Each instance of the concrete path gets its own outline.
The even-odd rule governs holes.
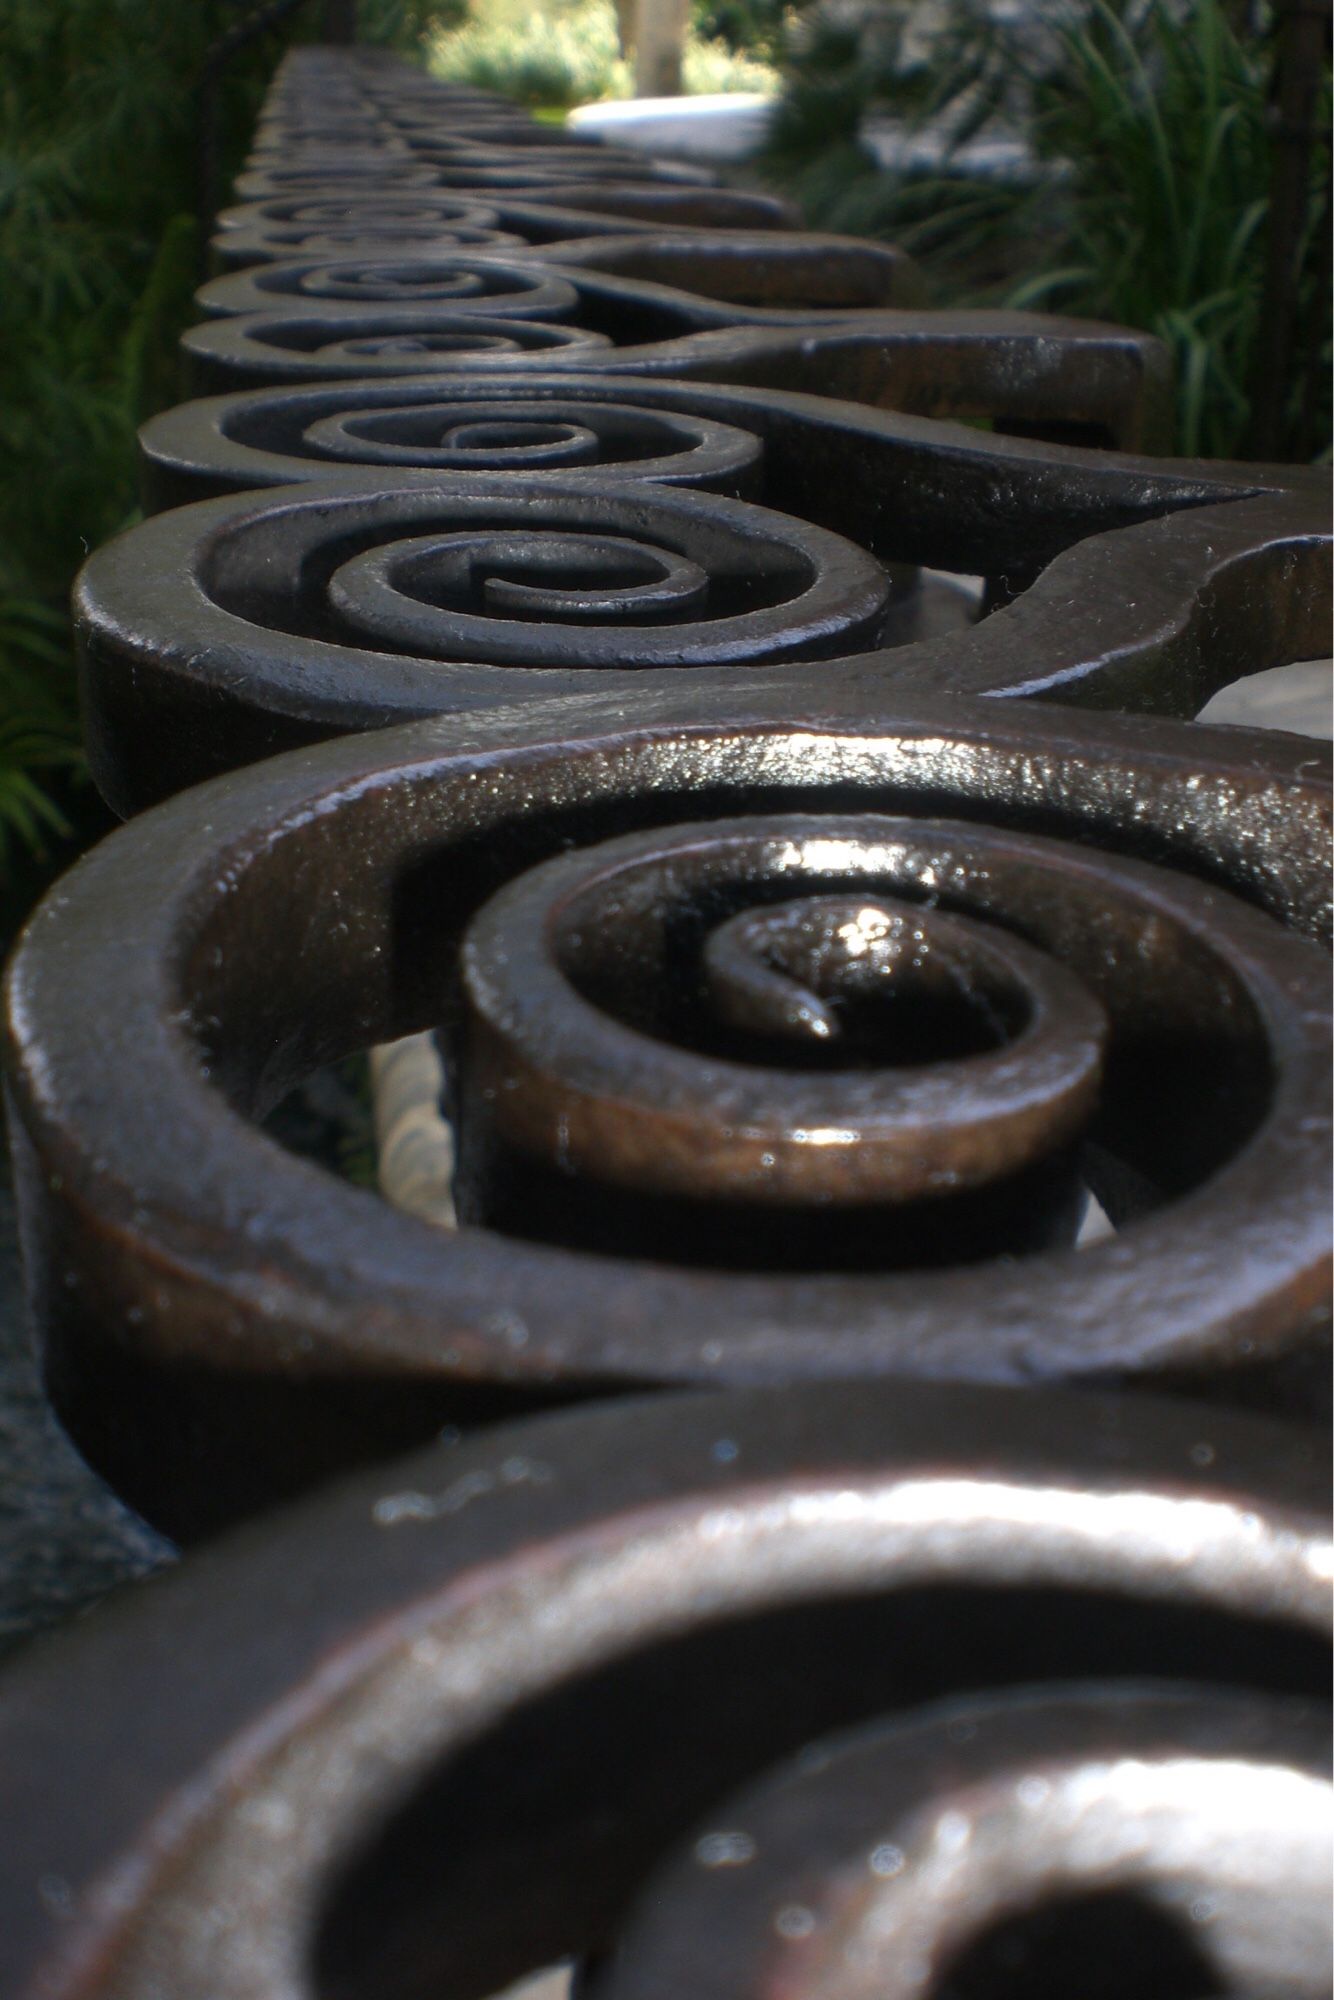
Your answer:
[[[723,94],[644,99],[599,103],[577,108],[570,113],[566,124],[584,135],[667,158],[686,160],[700,165],[738,163],[751,155],[763,144],[775,99],[758,93]]]

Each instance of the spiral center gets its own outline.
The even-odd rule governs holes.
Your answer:
[[[303,276],[299,288],[302,293],[315,297],[389,300],[395,298],[457,299],[480,296],[486,290],[478,273],[451,270],[428,262],[388,265],[373,263],[363,266],[326,266]]]
[[[343,355],[385,357],[397,355],[444,353],[468,353],[513,351],[519,344],[511,337],[467,331],[374,337],[324,344],[314,350],[316,357]]]
[[[404,405],[359,407],[350,395],[304,428],[300,441],[312,455],[369,464],[402,464],[423,469],[489,471],[614,467],[618,477],[642,478],[748,495],[761,485],[762,449],[760,440],[748,432],[691,416],[653,411],[613,401],[554,401],[543,392],[527,398],[520,383],[503,396],[464,397],[453,384],[438,397],[423,396],[419,387],[407,391]]]
[[[602,444],[597,432],[585,423],[534,419],[520,410],[517,415],[441,423],[441,410],[434,405],[413,409],[332,414],[308,426],[302,440],[319,455],[375,462],[401,463],[444,470],[500,471],[538,466],[555,470],[599,462]]]
[[[1031,1001],[1023,983],[990,946],[962,927],[919,907],[878,899],[818,897],[740,913],[714,930],[704,943],[703,962],[708,1001],[719,1020],[743,1035],[788,1044],[795,1059],[807,1064],[827,1053],[844,1065],[859,1062],[904,1066],[979,1054],[1009,1041],[1030,1019]]]
[[[347,622],[376,637],[390,631],[409,642],[420,628],[421,615],[448,609],[492,616],[588,623],[645,623],[693,614],[707,603],[707,573],[689,558],[622,537],[576,533],[511,531],[483,529],[415,540],[368,552],[342,566],[330,585],[331,600]]]
[[[403,224],[422,224],[442,219],[435,208],[418,201],[407,203],[373,195],[361,201],[349,202],[319,201],[294,203],[286,214],[281,212],[285,204],[280,204],[274,220],[313,225],[345,226],[358,223],[365,227],[388,228]]]
[[[830,1206],[913,1202],[1006,1183],[1064,1155],[1094,1112],[1107,1023],[1098,1000],[1071,971],[999,926],[885,894],[914,888],[918,854],[889,836],[895,822],[866,819],[831,829],[795,820],[725,822],[680,833],[636,835],[544,864],[498,895],[471,926],[463,968],[492,1119],[519,1151],[611,1183],[699,1199]]]
[[[422,665],[627,672],[641,667],[681,669],[834,654],[880,626],[888,586],[883,570],[854,546],[727,498],[711,500],[706,514],[683,496],[648,481],[595,481],[554,474],[537,495],[526,477],[469,472],[391,485],[381,479],[354,493],[343,481],[332,508],[317,491],[293,506],[292,531],[279,572],[260,527],[247,521],[215,544],[203,566],[212,600],[336,644],[411,654]],[[468,399],[461,395],[434,420],[469,420]],[[316,405],[339,400],[337,389],[323,384],[308,400]],[[712,466],[737,460],[724,439]]]
[[[570,423],[545,423],[534,421],[497,421],[454,424],[441,435],[440,444],[445,450],[459,454],[512,457],[522,454],[565,464],[590,461],[597,456],[598,438],[586,427]]]

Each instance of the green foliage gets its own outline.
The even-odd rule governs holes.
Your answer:
[[[777,74],[757,54],[736,49],[723,38],[711,39],[693,31],[687,38],[683,55],[682,81],[686,94],[710,95],[742,92],[757,93],[773,92],[777,85]]]
[[[66,606],[70,582],[85,553],[133,517],[136,428],[144,416],[181,395],[176,336],[195,316],[191,301],[202,256],[192,204],[196,180],[197,87],[206,48],[240,11],[225,0],[6,0],[0,78],[0,482],[0,889],[16,854],[62,835],[80,762]],[[314,31],[318,11],[308,6],[251,45],[226,71],[219,110],[224,165],[240,158],[274,64],[297,29]],[[378,39],[418,39],[440,8],[419,0],[362,0],[362,31]]]
[[[4,663],[0,692],[0,874],[16,846],[39,856],[52,836],[67,837],[71,830],[64,811],[43,781],[75,774],[80,766],[76,721],[67,668],[68,641],[63,614],[38,601],[0,597],[0,657]]]
[[[848,8],[787,15],[778,54],[785,70],[785,91],[773,122],[770,144],[775,164],[795,170],[813,162],[822,143],[855,146],[863,119],[874,114],[890,115],[910,129],[928,127],[944,131],[955,148],[1003,111],[1023,77],[1026,49],[979,0],[955,0],[946,29],[924,39],[912,0],[869,0],[858,12]],[[864,171],[875,171],[874,156],[858,147]]]
[[[784,49],[784,89],[771,128],[762,170],[790,193],[817,228],[893,240],[922,260],[935,303],[995,303],[1026,255],[1052,231],[1015,185],[969,172],[957,157],[960,146],[988,124],[1013,92],[1025,55],[984,8],[959,0],[947,30],[923,44],[908,0],[873,0],[859,13],[817,11],[791,24]],[[891,116],[907,135],[928,130],[946,136],[945,157],[939,163],[884,171],[859,135],[866,120]]]
[[[505,0],[488,0],[485,16],[433,37],[429,51],[429,67],[435,76],[501,94],[532,109],[562,108],[633,95],[633,71],[620,52],[615,10],[610,0],[573,0],[539,10],[508,5]],[[773,72],[751,56],[734,51],[723,39],[706,39],[692,32],[684,50],[683,83],[687,93],[771,90],[777,81]]]
[[[1157,0],[1134,30],[1103,0],[1096,0],[1085,34],[1063,34],[1061,76],[1039,113],[1043,148],[1074,163],[1067,230],[1059,266],[1019,287],[1014,300],[1124,320],[1155,333],[1174,350],[1179,384],[1179,449],[1224,457],[1243,447],[1263,297],[1264,243],[1271,170],[1267,50],[1237,38],[1221,4],[1198,4],[1184,17]]]
[[[441,79],[499,93],[522,105],[567,108],[609,97],[630,95],[631,75],[619,52],[615,12],[609,0],[587,0],[558,12],[538,11],[516,13],[489,8],[483,20],[468,20],[460,27],[434,37],[429,53],[430,72]]]
[[[778,58],[797,16],[797,11],[788,0],[694,0],[692,11],[692,32],[701,43],[719,43],[732,54],[771,66]]]
[[[423,57],[431,39],[441,28],[457,25],[466,17],[467,0],[358,0],[358,36],[361,41],[396,48],[401,54]]]
[[[1177,448],[1185,453],[1236,457],[1244,449],[1262,316],[1266,227],[1273,156],[1269,103],[1272,41],[1237,35],[1222,0],[1091,0],[1044,12],[1039,37],[1025,40],[969,0],[958,0],[952,22],[924,66],[907,58],[903,9],[878,7],[861,22],[814,22],[791,51],[784,99],[767,164],[818,226],[893,238],[923,260],[938,302],[1012,304],[1092,316],[1147,329],[1164,340],[1175,354],[1179,387]],[[1019,105],[1042,173],[1025,181],[978,177],[960,159],[962,143]],[[881,170],[855,136],[864,117],[880,113],[946,134],[945,157],[933,168],[892,174]],[[1308,352],[1329,344],[1329,304],[1315,252],[1324,214],[1329,151],[1316,149],[1298,316]],[[1309,427],[1297,380],[1288,417],[1293,441]]]

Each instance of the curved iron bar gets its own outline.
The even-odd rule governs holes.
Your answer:
[[[1331,1562],[1317,1439],[1218,1411],[1229,1400],[1309,1415],[1321,1392],[1328,1292],[1327,764],[1306,742],[1093,712],[1116,704],[1191,713],[1218,682],[1318,644],[1323,523],[1301,474],[1123,458],[1065,443],[1149,443],[1164,404],[1153,342],[1055,321],[904,313],[914,274],[893,252],[793,233],[782,204],[532,130],[497,100],[411,78],[376,54],[312,51],[283,65],[219,241],[204,364],[300,378],[170,413],[144,437],[153,504],[222,494],[132,533],[90,566],[82,593],[87,711],[98,777],[122,810],[293,741],[371,728],[238,773],[149,813],[86,859],[39,909],[9,976],[9,1079],[28,1280],[53,1395],[88,1455],[155,1518],[190,1536],[446,1424],[449,1441],[303,1505],[32,1653],[0,1681],[0,1810],[21,1833],[0,1864],[0,1984],[18,2000],[468,2000],[572,1954],[589,2000],[918,1994],[941,1977],[973,1990],[1025,1950],[1068,1992],[1091,1956],[1214,1991],[1313,2000],[1327,1978],[1330,1796],[1319,1716]],[[418,1222],[285,1152],[256,1125],[313,1065],[428,1026],[443,1056],[452,1163],[433,1138]],[[496,1418],[646,1386],[678,1392],[493,1429]],[[1059,436],[1041,445],[923,420],[947,410]],[[982,623],[919,563],[986,577]],[[1115,1225],[1100,1242],[1074,1239],[1088,1187]]]
[[[24,1836],[0,1871],[0,1969],[12,2000],[354,2000],[386,1993],[470,2000],[567,1953],[598,1957],[625,1931],[598,1994],[744,1996],[781,1990],[859,2000],[867,1961],[837,1945],[883,1939],[876,1919],[907,1922],[931,1970],[991,1921],[1089,1889],[1137,1888],[1222,1991],[1243,1993],[1262,1959],[1267,1993],[1310,2000],[1327,1974],[1329,1790],[1316,1703],[1327,1681],[1329,1549],[1320,1443],[1308,1432],[1139,1400],[894,1384],[678,1398],[544,1419],[386,1466],[216,1549],[28,1656],[0,1681],[0,1797]],[[921,1992],[901,1951],[875,1992]],[[776,1797],[756,1777],[807,1750]],[[884,1717],[871,1741],[821,1738]],[[1133,1950],[1120,1909],[1114,1947],[1123,1966]],[[803,1864],[793,1883],[793,1807]]]
[[[839,665],[774,667],[750,685],[640,695],[630,724],[618,699],[590,697],[354,738],[255,766],[143,816],[86,858],[37,913],[9,973],[10,1087],[30,1286],[56,1401],[86,1452],[160,1519],[252,1502],[268,1483],[479,1408],[622,1386],[880,1373],[1017,1381],[1056,1376],[1171,1378],[1225,1395],[1304,1402],[1313,1394],[1327,1286],[1327,982],[1320,951],[1279,924],[1327,936],[1328,762],[1305,740],[989,701],[887,703],[858,663]],[[830,1074],[823,1187],[773,1212],[779,1147],[812,1150],[810,1116],[791,1110],[792,1071],[821,1066],[764,1032],[736,1043],[698,1002],[697,953],[720,916],[833,893],[982,917],[1074,970],[1112,1019],[1108,1077],[1079,1157],[1121,1235],[1062,1248],[1074,1191],[1060,1128],[989,1191],[831,1215],[842,1150],[861,1135],[845,1075]],[[449,1238],[289,1155],[250,1124],[316,1065],[436,1023],[463,1037],[449,1067],[462,1107],[461,1231]],[[459,950],[484,902],[536,863],[560,854],[588,872],[597,960],[572,960],[537,910],[500,927],[512,953],[542,946],[614,1068],[610,1079],[556,1078],[546,1134],[496,1126],[498,1082],[462,1017]],[[940,1048],[912,1042],[917,975],[905,964],[905,1016],[853,1029],[852,1066],[933,1063],[940,1119],[955,1094],[960,1160],[976,1146],[978,1048],[1022,1048],[1032,1002],[1004,1000],[1008,975],[968,974],[964,953],[957,1019]],[[744,1179],[721,1204],[652,1192],[576,1124],[571,1088],[605,1098],[613,1126],[673,1091],[687,1175],[732,1152]],[[685,829],[689,869],[664,859],[621,894],[600,841],[629,827]],[[740,1055],[756,1104],[733,1119],[729,1064]],[[580,935],[577,894],[561,892],[562,923]]]
[[[612,376],[554,371],[536,376],[417,378],[253,393],[186,404],[145,427],[144,474],[150,505],[233,488],[234,496],[160,514],[92,556],[75,600],[84,708],[94,772],[105,797],[123,813],[218,771],[321,735],[577,692],[642,698],[686,671],[700,696],[727,677],[797,653],[816,660],[856,646],[886,690],[1045,697],[1187,715],[1240,674],[1317,654],[1327,632],[1329,587],[1323,495],[1302,471],[1155,461],[996,437],[808,396]],[[580,589],[606,560],[606,535],[639,545],[641,566],[690,560],[704,590],[671,606],[626,593],[595,605]],[[510,539],[518,521],[541,534],[562,536],[564,570],[549,539],[542,629],[489,597],[491,571],[517,559]],[[340,551],[353,545],[398,577],[373,617],[347,595]],[[913,566],[988,575],[999,610],[977,624],[971,600],[944,584],[913,590]],[[467,574],[413,561],[434,536],[441,563],[472,534]]]

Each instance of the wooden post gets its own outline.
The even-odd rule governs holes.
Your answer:
[[[639,0],[637,11],[635,77],[636,95],[640,97],[675,96],[682,92],[682,62],[690,9],[690,0]]]
[[[1252,457],[1274,458],[1282,451],[1285,406],[1292,386],[1293,350],[1301,275],[1298,262],[1308,221],[1311,166],[1321,79],[1327,57],[1331,0],[1278,0],[1274,28],[1276,39],[1272,110],[1274,149],[1267,228],[1266,263],[1250,422],[1249,451]]]
[[[336,44],[351,44],[357,41],[357,0],[324,0],[321,34],[325,42]]]

